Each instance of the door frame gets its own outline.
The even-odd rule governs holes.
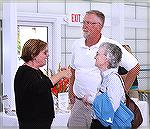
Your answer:
[[[52,49],[52,51],[49,51],[52,56],[52,60],[50,60],[49,64],[52,64],[48,67],[50,68],[55,71],[56,71],[61,60],[61,29],[62,24],[66,24],[64,20],[65,16],[65,15],[44,14],[36,13],[17,12],[17,8],[15,3],[4,3],[3,6],[3,53],[3,95],[8,95],[10,103],[11,109],[15,110],[14,83],[14,78],[17,68],[17,25],[20,23],[29,23],[33,24],[37,22],[39,24],[52,24],[52,37],[52,41],[47,41],[50,42],[49,49]],[[51,39],[47,39],[50,40],[51,40]]]

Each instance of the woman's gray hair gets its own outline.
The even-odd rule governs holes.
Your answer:
[[[122,52],[120,47],[114,44],[107,42],[105,42],[101,44],[99,48],[104,48],[105,53],[104,54],[106,55],[109,62],[108,69],[113,68],[117,68],[118,67],[122,57]]]

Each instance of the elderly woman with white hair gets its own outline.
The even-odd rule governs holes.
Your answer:
[[[102,81],[98,88],[98,93],[102,92],[102,93],[107,91],[108,96],[112,105],[114,111],[116,111],[120,105],[120,102],[125,100],[125,95],[123,85],[123,81],[121,81],[121,77],[119,77],[118,71],[118,67],[122,57],[122,52],[120,48],[117,45],[106,42],[104,43],[102,43],[99,48],[95,57],[96,61],[95,64],[99,69],[101,71]],[[93,114],[92,117],[92,121],[90,129],[111,129],[111,127],[110,126],[106,127],[99,121],[97,120],[96,115]],[[93,102],[94,98],[93,98],[88,94],[84,96],[84,103],[88,102],[89,101]]]

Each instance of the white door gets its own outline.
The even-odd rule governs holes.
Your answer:
[[[47,38],[49,54],[49,57],[47,65],[47,69],[49,69],[56,70],[58,65],[61,60],[61,25],[64,24],[63,17],[64,19],[64,15],[41,14],[37,13],[27,13],[21,12],[17,13],[14,4],[5,4],[3,8],[3,47],[4,53],[3,51],[4,60],[3,65],[4,63],[3,74],[3,94],[8,96],[10,99],[10,105],[12,109],[15,109],[14,94],[14,87],[13,89],[14,78],[17,68],[18,63],[17,62],[17,29],[19,26],[22,27],[37,28],[42,27],[47,28],[47,34],[45,39],[44,40]]]

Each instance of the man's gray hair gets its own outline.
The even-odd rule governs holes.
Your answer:
[[[109,64],[108,69],[113,68],[117,68],[118,67],[122,57],[122,52],[120,47],[114,44],[107,42],[105,42],[101,44],[100,47],[100,48],[104,48],[105,53],[104,53],[107,57],[109,61]]]
[[[91,11],[87,11],[86,14],[94,14],[98,16],[96,17],[99,17],[102,22],[102,26],[104,26],[105,19],[105,15],[103,14],[104,13],[97,10],[89,10]]]

